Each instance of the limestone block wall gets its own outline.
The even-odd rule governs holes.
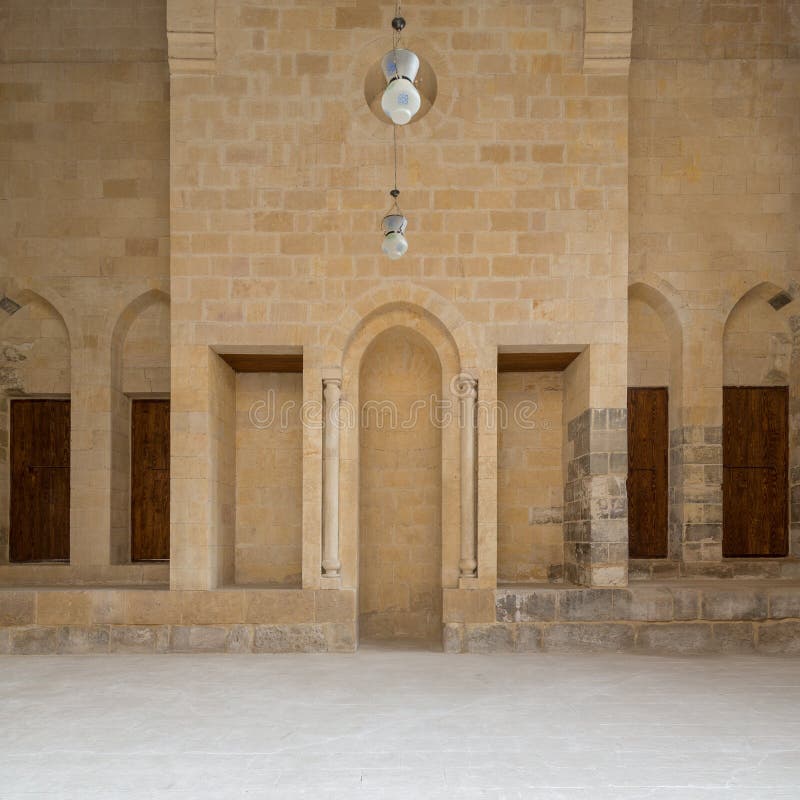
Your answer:
[[[289,2],[263,9],[242,0],[217,2],[213,15],[194,3],[170,0],[171,55],[172,386],[174,425],[183,428],[208,404],[208,372],[194,369],[201,347],[303,347],[305,400],[322,406],[322,375],[342,370],[348,342],[373,318],[405,307],[410,321],[427,314],[456,341],[459,368],[478,379],[479,399],[496,402],[496,347],[591,346],[592,364],[581,408],[624,408],[627,377],[627,67],[614,61],[604,75],[583,72],[584,6],[581,0],[454,5],[436,0],[407,10],[406,42],[420,51],[436,70],[440,95],[429,115],[398,133],[401,204],[409,219],[410,253],[396,263],[381,257],[378,229],[392,179],[392,128],[372,115],[363,98],[364,75],[391,46],[389,5]],[[478,431],[477,584],[491,586],[496,581],[497,435],[483,426]],[[304,429],[303,584],[321,586],[321,431]],[[221,540],[209,508],[181,529],[181,559]],[[173,587],[214,586],[218,580],[207,558],[197,572],[174,560]],[[342,586],[357,584],[356,546],[342,539]],[[192,518],[189,479],[173,484],[173,502],[181,519]],[[350,509],[358,454],[353,465],[342,462],[340,502]],[[459,553],[445,539],[442,574],[457,582]],[[580,574],[588,580],[625,580],[623,563],[610,572],[590,569]],[[586,563],[609,556],[607,544],[585,550]],[[187,441],[177,437],[175,457],[188,466]],[[197,466],[197,482],[210,482],[213,471]],[[349,523],[342,521],[342,535],[353,536]]]
[[[236,375],[236,443],[235,462],[236,482],[235,583],[240,584],[274,584],[286,586],[300,586],[302,577],[302,444],[301,410],[303,388],[301,374],[274,373],[241,373]]]
[[[653,290],[678,321],[682,348],[680,387],[676,390],[674,375],[670,385],[671,421],[671,516],[680,532],[674,552],[685,561],[708,562],[713,570],[721,559],[721,434],[725,323],[738,300],[756,287],[769,285],[773,292],[790,289],[798,277],[797,215],[800,166],[797,155],[800,138],[800,83],[797,70],[800,23],[796,3],[672,3],[660,0],[635,0],[630,92],[630,282]],[[754,377],[755,364],[747,359],[748,345],[730,365],[731,372]],[[784,345],[773,341],[773,363]]]
[[[359,634],[361,638],[439,640],[441,636],[442,604],[442,555],[441,428],[436,422],[435,411],[441,387],[441,365],[435,352],[422,336],[405,328],[391,328],[374,339],[361,361],[359,401],[360,405],[359,568]]]
[[[548,373],[502,373],[498,375],[498,402],[504,412],[498,437],[498,582],[555,581],[563,578],[564,551],[563,528],[563,377],[560,372]]]
[[[116,418],[121,408],[113,375],[114,332],[125,311],[137,309],[136,300],[153,290],[169,290],[169,98],[165,0],[117,0],[91,5],[12,0],[3,4],[3,24],[0,33],[0,142],[0,289],[25,307],[13,317],[0,319],[0,340],[13,335],[13,328],[44,299],[54,308],[68,332],[69,358],[58,354],[58,389],[43,369],[38,384],[24,386],[25,393],[56,392],[72,396],[71,565],[67,580],[105,579],[109,565],[125,558],[120,540],[125,523],[124,502],[115,478],[122,448]],[[141,570],[120,571],[119,580],[141,580]],[[43,331],[40,347],[47,347],[53,333]],[[30,568],[16,565],[20,575]],[[164,391],[164,371],[158,378]]]

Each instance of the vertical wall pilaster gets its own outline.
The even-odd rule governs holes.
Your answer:
[[[477,396],[477,379],[467,376],[462,376],[459,381],[458,391],[461,397],[461,555],[459,563],[460,580],[474,578],[477,570],[476,547],[476,494],[475,412]]]
[[[339,462],[340,424],[339,409],[341,394],[341,380],[337,378],[323,378],[324,413],[323,504],[323,551],[322,566],[325,577],[339,577],[341,569],[341,563],[339,549]]]
[[[720,425],[685,426],[674,433],[677,442],[675,458],[680,462],[682,482],[680,488],[683,501],[683,513],[682,560],[689,562],[706,561],[720,561],[722,556],[722,429]]]
[[[628,539],[626,478],[627,468],[627,409],[619,408],[596,409],[589,408],[567,423],[567,451],[564,512],[565,576],[568,582],[588,586],[619,586],[627,584]]]
[[[70,563],[76,566],[106,566],[112,563],[110,529],[111,531],[112,403],[110,364],[108,345],[100,331],[90,330],[103,321],[91,317],[86,319],[83,346],[72,349],[71,386],[70,550]]]

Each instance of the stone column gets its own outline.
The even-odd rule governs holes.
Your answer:
[[[459,566],[460,578],[471,578],[475,576],[477,567],[476,553],[475,464],[475,410],[477,395],[477,379],[467,376],[462,376],[459,381],[458,392],[461,398],[461,555]]]
[[[337,378],[325,378],[323,382],[325,427],[324,432],[323,483],[323,556],[322,563],[323,571],[326,576],[339,576],[341,565],[339,554],[339,408],[341,392],[341,380]]]

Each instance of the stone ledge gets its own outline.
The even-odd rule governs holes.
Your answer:
[[[503,588],[495,591],[495,621],[499,623],[554,622],[663,622],[668,623],[697,621],[720,622],[759,621],[800,618],[800,584],[785,581],[697,582],[680,581],[669,584],[630,585],[626,589],[562,587]],[[445,622],[481,622],[485,619],[449,619]]]
[[[748,654],[800,656],[800,620],[785,620],[778,622],[678,622],[658,623],[632,622],[567,622],[468,624],[447,623],[443,637],[444,651],[450,653],[570,652],[613,652],[677,656],[720,654]]]
[[[355,624],[333,623],[313,623],[285,625],[120,625],[16,626],[0,628],[0,655],[13,655],[171,653],[276,653],[301,652],[352,652],[356,649]]]
[[[140,589],[70,588],[55,587],[32,589],[0,589],[0,630],[5,626],[37,626],[42,627],[112,625],[141,626],[169,626],[329,624],[354,624],[356,616],[355,592],[351,590],[256,589],[238,588],[204,591],[156,589]],[[493,617],[492,593],[483,604],[488,610],[487,622]]]

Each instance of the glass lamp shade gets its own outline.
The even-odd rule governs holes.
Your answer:
[[[382,248],[383,253],[391,260],[396,260],[402,257],[408,251],[408,243],[402,233],[396,232],[391,232],[384,237]]]
[[[384,112],[394,124],[401,125],[407,124],[419,110],[421,105],[421,99],[419,93],[411,81],[405,78],[397,78],[389,83],[383,95],[381,105]]]

